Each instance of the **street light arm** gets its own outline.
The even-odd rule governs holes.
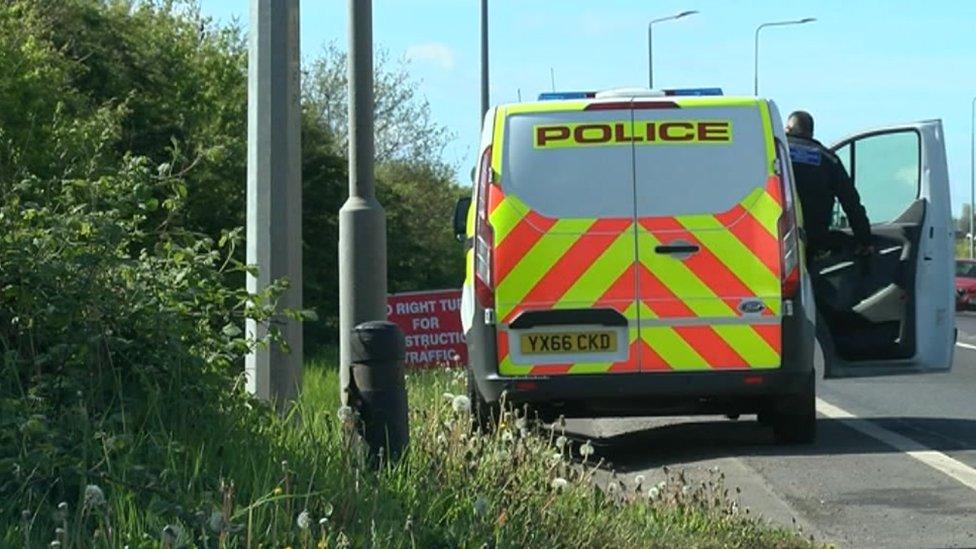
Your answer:
[[[699,13],[697,10],[688,10],[669,16],[650,20],[647,27],[648,39],[648,72],[649,88],[653,90],[653,54],[652,50],[653,46],[652,35],[652,28],[653,24],[682,18]]]
[[[754,95],[758,95],[758,75],[759,53],[759,47],[760,31],[764,28],[777,26],[800,25],[816,21],[816,18],[810,17],[806,17],[801,19],[796,20],[769,22],[763,23],[758,26],[755,31],[754,48]]]

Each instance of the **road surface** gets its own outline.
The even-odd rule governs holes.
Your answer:
[[[599,457],[609,460],[623,482],[639,474],[651,479],[660,478],[662,465],[688,469],[692,475],[717,466],[726,474],[726,485],[742,487],[741,505],[775,524],[800,528],[817,539],[844,547],[976,547],[976,314],[964,313],[957,317],[959,336],[952,373],[845,380],[818,380],[818,443],[794,447],[775,444],[770,430],[759,425],[751,415],[734,422],[723,417],[584,420],[571,420],[566,427],[582,437],[595,439]]]

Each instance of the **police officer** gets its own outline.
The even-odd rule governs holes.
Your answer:
[[[789,116],[786,129],[789,141],[790,153],[796,185],[802,210],[808,250],[813,258],[832,249],[829,229],[836,196],[846,214],[856,242],[855,255],[869,255],[874,251],[871,242],[871,227],[858,193],[838,157],[813,137],[814,124],[813,117],[805,111],[796,111]]]

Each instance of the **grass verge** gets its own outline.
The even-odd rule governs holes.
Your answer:
[[[65,502],[58,508],[23,509],[20,523],[1,526],[3,546],[59,544],[64,546],[197,547],[278,546],[306,547],[557,546],[626,547],[673,546],[802,547],[809,544],[793,532],[778,530],[739,514],[719,478],[694,486],[684,485],[680,472],[657,486],[615,485],[601,491],[592,481],[596,465],[567,443],[557,428],[531,432],[525,421],[508,412],[499,431],[489,436],[469,433],[463,378],[458,372],[433,371],[409,373],[411,448],[401,463],[370,472],[356,442],[343,434],[351,427],[338,418],[338,377],[332,365],[318,362],[306,369],[302,398],[288,418],[279,419],[258,405],[234,417],[205,418],[186,432],[144,433],[139,436],[167,438],[165,455],[140,455],[138,438],[128,453],[116,454],[109,475],[91,483],[77,501]],[[159,471],[152,478],[140,477],[140,470]],[[162,464],[147,466],[139,460]]]

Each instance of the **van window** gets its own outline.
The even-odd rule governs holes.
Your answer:
[[[887,223],[896,219],[918,198],[920,186],[920,145],[919,134],[914,131],[899,131],[878,133],[859,138],[844,145],[837,152],[853,181],[871,223]]]
[[[630,125],[631,110],[585,112],[550,112],[510,115],[506,126],[502,162],[501,184],[505,193],[515,195],[540,214],[551,217],[564,218],[633,217],[634,197],[632,147],[596,143],[604,138],[608,121],[617,121]],[[581,137],[582,141],[558,139],[568,131]]]
[[[718,213],[730,210],[756,188],[765,186],[768,173],[765,136],[758,106],[736,107],[694,107],[671,109],[635,110],[635,128],[639,130],[653,123],[658,128],[671,128],[671,137],[682,138],[665,145],[639,145],[635,147],[636,198],[638,215],[642,217]]]

